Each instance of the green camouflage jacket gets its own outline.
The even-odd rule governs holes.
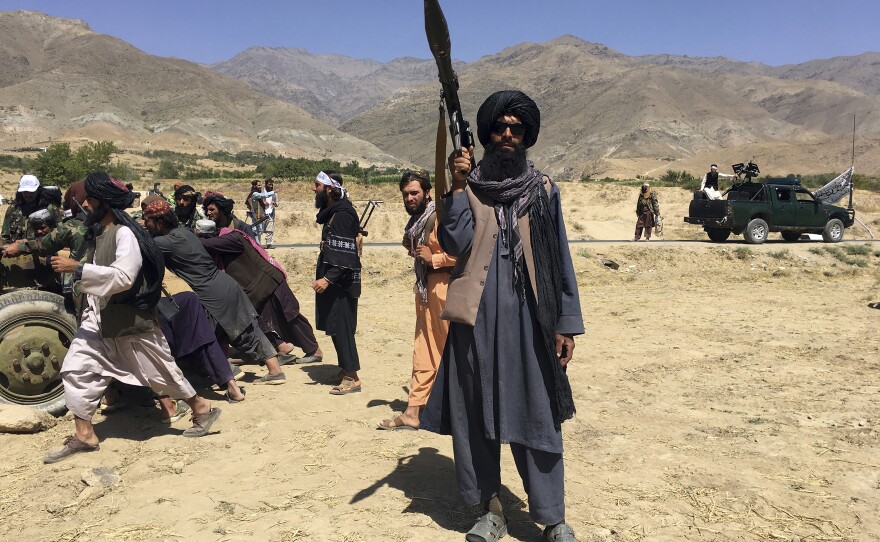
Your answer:
[[[73,257],[81,257],[85,249],[87,228],[80,219],[70,218],[65,220],[54,229],[41,238],[24,241],[18,244],[19,250],[24,253],[35,253],[41,256],[53,254],[64,248],[69,248]]]
[[[1,236],[3,240],[8,242],[20,239],[25,239],[34,237],[34,233],[20,207],[16,205],[11,205],[7,210],[4,217]],[[61,222],[64,216],[58,207],[51,203],[47,208],[54,216],[57,222]]]

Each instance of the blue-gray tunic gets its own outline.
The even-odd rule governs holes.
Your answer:
[[[443,434],[453,434],[452,425],[471,428],[468,432],[481,431],[485,439],[520,444],[531,449],[562,454],[562,432],[554,427],[550,391],[553,376],[547,371],[546,354],[535,312],[534,302],[529,279],[525,278],[527,294],[523,299],[514,287],[514,262],[502,236],[498,234],[474,327],[453,321],[433,389],[421,422],[421,428]],[[563,219],[558,187],[554,185],[550,197],[550,209],[557,227],[562,266],[561,274],[564,286],[561,301],[561,312],[556,331],[563,334],[582,334],[584,330],[576,282]],[[439,240],[445,252],[454,256],[464,255],[471,249],[474,233],[474,221],[466,194],[459,193],[442,198],[443,214],[439,230]]]
[[[196,294],[213,322],[221,327],[231,341],[245,332],[249,326],[254,324],[258,313],[238,283],[231,277],[219,270],[213,260],[197,237],[188,229],[179,227],[164,235],[153,238],[163,254],[166,267],[187,283]]]

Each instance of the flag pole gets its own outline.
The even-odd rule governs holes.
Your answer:
[[[853,119],[853,126],[852,145],[851,164],[851,168],[853,171],[850,176],[849,204],[848,209],[851,210],[853,209],[853,202],[854,180],[854,165],[855,143],[856,117],[854,112]]]

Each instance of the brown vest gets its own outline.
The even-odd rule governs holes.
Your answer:
[[[471,325],[475,324],[478,310],[490,264],[493,255],[499,228],[492,200],[482,194],[472,191],[469,184],[465,189],[474,219],[474,238],[469,253],[458,255],[455,267],[450,279],[445,308],[441,314],[442,319]],[[518,219],[518,223],[523,246],[524,256],[533,294],[537,291],[535,269],[532,251],[528,214]],[[545,176],[544,185],[549,197],[553,184]]]
[[[142,289],[147,288],[142,269],[138,274],[131,288],[125,291],[113,294],[100,312],[101,328],[101,334],[105,339],[151,332],[155,330],[156,322],[154,311],[146,311],[137,309],[133,304],[135,295]],[[118,229],[125,226],[114,224],[103,231],[95,240],[95,244],[93,261],[95,265],[104,266],[109,266],[116,260],[116,234]]]
[[[220,257],[224,259],[225,272],[239,283],[254,307],[259,311],[274,292],[278,285],[285,280],[282,272],[262,257],[245,237],[245,233],[241,232],[237,233],[233,232],[226,235],[240,236],[239,242],[244,246],[242,253],[234,257]]]

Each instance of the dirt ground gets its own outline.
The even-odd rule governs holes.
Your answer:
[[[880,299],[880,243],[852,242],[831,246],[809,241],[746,246],[739,237],[723,244],[707,243],[699,229],[680,223],[689,195],[661,188],[668,238],[701,240],[682,244],[606,242],[571,244],[587,333],[578,339],[569,373],[579,414],[564,425],[567,518],[582,540],[880,540],[880,410],[880,340],[877,335],[880,312],[866,305]],[[287,368],[287,385],[276,387],[250,386],[243,404],[216,403],[224,410],[214,434],[200,439],[182,439],[185,419],[170,427],[160,423],[158,410],[133,406],[95,419],[102,450],[45,467],[42,454],[72,431],[72,420],[38,435],[0,435],[0,539],[44,541],[272,541],[326,540],[334,542],[460,540],[477,515],[457,500],[450,438],[423,432],[377,432],[375,424],[404,407],[410,368],[414,310],[410,264],[402,248],[367,246],[364,258],[364,293],[360,302],[358,340],[364,392],[340,398],[327,394],[336,359],[329,339],[318,335],[326,355],[324,364]],[[572,239],[627,239],[632,233],[635,187],[564,185],[564,206]],[[308,186],[283,187],[278,242],[317,242]],[[526,497],[509,453],[503,450],[503,498],[511,524],[510,539],[538,541],[541,533],[528,519]],[[309,288],[316,249],[275,249],[307,316],[315,314]],[[396,241],[405,218],[392,186],[376,192],[388,202],[376,215],[369,241]],[[121,485],[108,489],[87,488],[81,480],[83,470],[111,466],[121,474]],[[863,220],[878,234],[880,198],[859,193]],[[846,238],[867,237],[866,231],[852,228]],[[600,259],[617,261],[618,271],[603,266]],[[245,366],[246,371],[261,375],[261,367]]]

